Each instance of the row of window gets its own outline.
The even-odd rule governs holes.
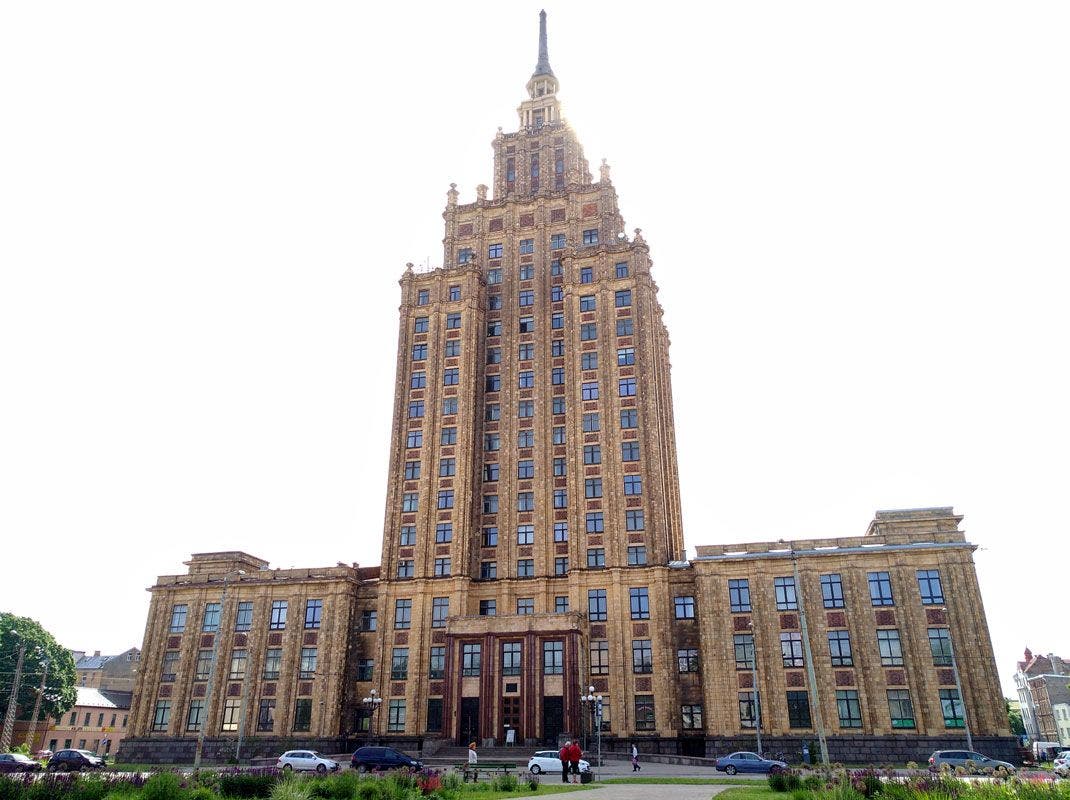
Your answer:
[[[632,317],[622,317],[616,320],[616,336],[634,336],[634,323]],[[580,330],[580,341],[594,341],[598,339],[597,322],[581,323]],[[518,322],[518,332],[523,333],[531,333],[535,331],[535,316],[521,316]],[[501,320],[492,320],[487,323],[487,337],[493,337],[502,336],[503,324]],[[428,351],[426,342],[413,345],[413,361],[419,361],[426,360]],[[551,330],[562,330],[565,326],[564,313],[554,311],[551,315]],[[456,355],[460,353],[459,344],[456,349]]]
[[[69,713],[68,727],[73,727],[78,725],[79,712],[73,711]],[[97,716],[96,727],[104,727],[106,717],[105,712],[98,712]],[[92,712],[84,712],[84,719],[82,723],[82,727],[90,727],[92,718]],[[110,715],[109,727],[116,727],[118,716],[115,712]],[[128,716],[124,714],[122,726],[125,728],[128,721]],[[55,724],[59,724],[58,718]]]
[[[219,632],[221,624],[222,606],[216,602],[205,603],[202,619],[201,630],[205,632]],[[252,629],[253,621],[253,601],[240,601],[237,605],[235,617],[234,632],[245,632]],[[323,601],[318,599],[310,599],[305,602],[304,629],[318,629],[322,625]],[[286,628],[289,602],[285,600],[274,600],[271,607],[269,629],[274,630],[282,630]],[[169,629],[171,633],[181,633],[186,630],[189,608],[188,604],[177,604],[172,607],[171,618]]]
[[[447,297],[449,302],[455,302],[461,300],[461,285],[450,285],[448,289]],[[417,300],[417,304],[421,306],[426,305],[430,303],[430,290],[426,289],[422,289],[418,291]]]
[[[939,570],[916,570],[916,576],[923,605],[943,605],[945,601]],[[894,600],[890,572],[876,571],[867,574],[871,602],[872,606],[893,606]],[[846,607],[841,574],[826,574],[820,576],[823,606],[828,609],[837,609]],[[798,596],[794,577],[777,577],[773,579],[777,611],[798,610]],[[731,612],[751,612],[749,579],[730,579],[728,583]]]
[[[502,284],[505,276],[501,267],[494,267],[487,270],[487,284],[492,286]],[[519,265],[518,276],[521,281],[534,279],[535,274],[535,265],[531,263]],[[579,274],[579,283],[584,284],[594,283],[594,267],[580,267]],[[616,278],[627,278],[629,274],[629,268],[627,262],[620,262],[615,265],[614,274]],[[550,263],[550,273],[552,277],[558,277],[563,275],[563,268],[560,259],[552,259]],[[490,302],[490,310],[500,308],[501,294],[489,294],[488,298]],[[560,300],[559,296],[551,299]],[[494,303],[496,297],[498,304]]]
[[[595,350],[581,353],[580,366],[583,371],[598,369],[598,354]],[[626,366],[633,365],[635,361],[634,347],[622,347],[617,350],[617,366]],[[535,355],[535,345],[531,343],[521,343],[517,349],[517,360],[522,362],[533,360]],[[502,363],[502,348],[497,346],[487,347],[486,358],[486,364],[497,364]],[[552,384],[557,385],[564,384],[564,367],[559,367],[552,370]],[[426,384],[425,373],[413,373],[413,378],[420,374],[419,385],[411,385],[411,388],[424,388]],[[560,354],[553,357],[563,357],[563,340],[555,340],[561,342]]]
[[[626,496],[638,496],[642,494],[642,477],[638,475],[626,475],[623,479],[623,491]],[[630,441],[621,443],[621,461],[633,462],[640,460],[640,446],[638,442]],[[517,462],[517,478],[522,480],[535,478],[535,460],[523,459]],[[602,497],[602,477],[585,478],[585,498]],[[589,445],[584,447],[584,465],[601,464],[601,445]],[[456,459],[452,457],[439,459],[438,477],[453,477],[456,473]],[[414,460],[405,462],[404,477],[406,481],[419,479],[422,473],[422,462]],[[500,478],[500,464],[488,463],[483,466],[483,482],[497,482]],[[554,508],[567,508],[567,491],[562,489],[554,491]],[[566,461],[564,457],[554,459],[554,477],[565,476]],[[448,508],[453,506],[442,504],[450,501],[451,490],[441,490],[439,494],[439,508]]]
[[[283,649],[272,647],[265,650],[262,677],[266,680],[277,680],[281,673]],[[246,649],[241,648],[232,650],[227,680],[242,680],[246,677],[249,655]],[[197,653],[193,673],[193,680],[202,681],[210,679],[213,671],[213,651],[209,649],[200,649]],[[319,650],[315,647],[302,647],[300,654],[298,677],[304,679],[315,677]],[[177,678],[181,656],[178,650],[169,650],[164,653],[160,682],[173,682]]]
[[[550,250],[556,250],[566,249],[567,244],[566,233],[558,233],[550,234]],[[535,238],[526,238],[518,241],[518,253],[523,255],[535,253]],[[589,246],[598,243],[599,235],[599,229],[586,229],[581,234],[583,244]],[[492,243],[487,246],[487,259],[499,259],[503,257],[504,243]],[[459,248],[457,261],[459,265],[470,262],[475,257],[474,248]],[[626,262],[616,264],[616,277],[621,278],[628,276],[628,266]]]
[[[891,667],[905,664],[899,630],[894,628],[883,628],[876,631],[877,646],[882,666]],[[854,655],[849,632],[845,630],[833,630],[827,632],[829,656],[833,667],[854,667]],[[950,632],[947,628],[936,627],[927,629],[932,658],[934,666],[950,666],[952,662]],[[782,665],[787,668],[805,667],[801,634],[797,632],[781,632],[779,636],[781,649]],[[754,670],[754,636],[750,633],[733,635],[736,670]]]

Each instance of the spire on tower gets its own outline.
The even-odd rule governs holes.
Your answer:
[[[540,25],[539,40],[538,61],[533,76],[548,75],[553,76],[554,74],[550,66],[548,58],[547,33],[546,24],[546,14],[545,10],[540,10]]]

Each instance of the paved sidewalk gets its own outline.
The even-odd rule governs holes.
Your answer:
[[[578,800],[656,800],[708,800],[715,795],[735,787],[727,785],[651,784],[614,784],[579,793],[573,796]]]

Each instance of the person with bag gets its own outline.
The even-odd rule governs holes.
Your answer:
[[[631,760],[633,768],[633,772],[641,771],[641,767],[639,764],[638,751],[637,746],[633,743],[631,750]]]
[[[582,751],[577,738],[572,743],[569,749],[569,768],[572,775],[572,783],[580,783],[580,777],[579,762],[582,755]]]
[[[571,742],[567,740],[565,742],[559,751],[559,756],[562,766],[562,783],[569,783],[568,777],[570,768],[570,760]]]

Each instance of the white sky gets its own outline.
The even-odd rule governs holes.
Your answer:
[[[499,125],[510,131],[535,62],[538,6],[519,3],[145,2],[0,3],[0,460],[0,608],[35,617],[69,647],[117,653],[141,641],[150,584],[199,550],[245,549],[283,567],[379,561],[400,277],[406,261],[441,263],[442,211],[451,180],[468,203],[478,182],[491,183],[491,138]],[[863,533],[875,509],[954,504],[973,542],[1004,685],[1024,646],[1070,655],[1065,598],[1070,390],[1067,369],[1070,6],[1063,2],[851,2],[673,3],[572,2],[548,5],[551,58],[566,109],[593,165],[608,157],[629,228],[639,226],[650,244],[671,340],[687,544]]]

